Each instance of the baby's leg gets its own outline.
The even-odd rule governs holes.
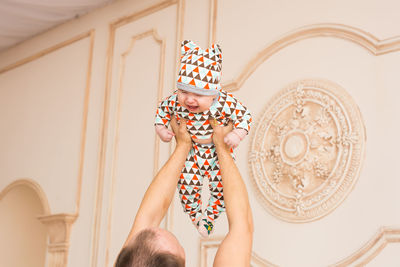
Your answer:
[[[201,196],[201,191],[203,183],[203,179],[198,167],[193,157],[195,155],[192,148],[188,156],[184,166],[182,170],[180,178],[178,182],[178,190],[182,205],[184,210],[190,217],[190,218],[195,225],[197,225],[197,223],[201,218],[202,214],[201,205],[202,207]]]
[[[210,166],[208,174],[210,196],[207,207],[204,213],[198,229],[201,235],[205,237],[209,236],[212,233],[214,225],[214,221],[219,217],[221,213],[225,211],[222,182],[221,175],[214,146],[214,148],[209,151],[211,151],[212,159],[210,159]]]
[[[205,212],[207,216],[207,219],[213,222],[219,217],[221,213],[225,211],[225,208],[223,194],[223,189],[221,175],[218,162],[216,163],[213,169],[210,171],[209,182],[210,197],[209,200],[208,205]]]

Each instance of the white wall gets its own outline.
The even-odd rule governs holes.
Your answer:
[[[129,230],[142,196],[153,175],[168,157],[170,146],[157,141],[153,128],[153,114],[157,101],[174,90],[180,40],[191,39],[205,48],[214,40],[223,47],[223,84],[250,108],[256,121],[261,117],[269,101],[290,83],[305,79],[328,80],[341,86],[360,109],[366,133],[365,154],[354,188],[339,206],[323,218],[307,223],[290,223],[279,219],[266,210],[264,201],[259,195],[248,163],[255,127],[237,150],[237,162],[247,184],[255,220],[255,229],[253,266],[326,266],[332,263],[347,266],[358,263],[374,266],[397,266],[395,255],[400,233],[398,152],[400,148],[398,91],[400,59],[399,4],[396,0],[344,1],[285,1],[187,0],[145,1],[122,0],[46,32],[0,54],[0,116],[2,124],[0,139],[0,191],[20,177],[32,177],[41,187],[49,203],[49,214],[70,214],[79,216],[72,225],[68,255],[68,266],[111,266]],[[222,216],[217,223],[213,239],[202,241],[182,210],[177,197],[163,226],[175,233],[187,251],[187,266],[209,266],[215,247],[227,230],[226,218]],[[381,243],[387,244],[383,250],[378,249]]]
[[[6,195],[0,195],[0,234],[1,238],[0,247],[1,266],[8,266],[23,267],[25,266],[40,267],[45,265],[46,251],[46,244],[47,236],[45,227],[37,220],[36,215],[44,213],[44,208],[35,191],[25,185],[17,185],[7,189],[9,189]]]

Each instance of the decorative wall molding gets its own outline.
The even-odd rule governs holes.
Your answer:
[[[25,186],[30,188],[34,191],[35,191],[42,205],[42,207],[44,211],[44,215],[50,214],[50,208],[48,200],[46,195],[40,185],[35,181],[31,179],[27,178],[22,178],[24,179],[20,179],[16,180],[4,188],[0,193],[0,202],[6,194],[14,188],[20,186]]]
[[[166,0],[159,3],[134,13],[131,15],[121,18],[110,24],[109,29],[110,33],[107,54],[105,90],[104,97],[103,115],[101,128],[100,141],[100,147],[98,169],[98,173],[96,195],[94,210],[94,220],[92,233],[91,266],[96,267],[98,261],[100,226],[102,214],[105,172],[107,139],[108,137],[107,133],[109,129],[111,82],[112,80],[112,74],[116,31],[121,27],[127,24],[166,8],[172,5],[176,5],[177,9],[176,42],[176,54],[175,58],[179,59],[180,44],[183,33],[183,23],[185,0]],[[166,227],[168,230],[172,222],[169,214],[173,211],[169,211],[166,220]],[[106,254],[106,264],[108,264],[108,257]]]
[[[199,243],[200,249],[199,266],[202,267],[207,267],[212,266],[212,262],[208,262],[208,254],[211,249],[217,249],[224,238],[224,237],[220,236],[220,237],[209,238],[205,239],[200,239],[200,245]],[[278,266],[264,259],[259,256],[254,252],[252,252],[251,261],[250,266],[255,267],[278,267]]]
[[[157,98],[160,101],[162,97],[164,74],[165,60],[165,47],[166,43],[164,39],[160,37],[155,28],[148,31],[138,34],[132,37],[129,47],[121,55],[119,70],[119,78],[117,102],[116,123],[114,139],[113,141],[114,147],[112,162],[112,166],[111,189],[108,208],[107,222],[106,261],[106,266],[108,265],[110,244],[111,238],[112,220],[114,203],[114,199],[116,178],[116,174],[118,158],[120,127],[122,102],[123,90],[123,83],[126,71],[126,59],[131,53],[136,42],[147,37],[152,37],[155,42],[160,46],[160,59],[158,83]],[[160,142],[158,136],[155,136],[155,146],[153,154],[154,161],[153,164],[153,177],[158,172],[159,152],[159,144]]]
[[[369,33],[357,28],[340,24],[326,24],[318,24],[302,27],[286,34],[277,40],[268,45],[264,49],[257,53],[253,59],[249,61],[240,74],[236,79],[223,83],[222,88],[228,91],[237,91],[243,84],[259,66],[273,55],[286,47],[302,40],[318,37],[330,37],[342,39],[352,42],[364,48],[373,55],[378,56],[393,52],[400,51],[400,36],[390,38],[381,40]]]
[[[91,31],[85,32],[65,41],[45,49],[28,57],[27,57],[7,66],[1,69],[0,70],[0,74],[4,73],[18,67],[35,60],[40,58],[46,55],[62,48],[69,45],[86,38],[90,37],[95,34],[93,28]]]
[[[56,51],[84,39],[89,38],[90,40],[88,65],[86,77],[86,81],[84,95],[84,104],[82,118],[80,149],[78,163],[79,168],[77,180],[77,187],[75,201],[75,213],[79,215],[80,202],[81,196],[82,179],[84,164],[84,159],[86,139],[87,121],[89,101],[90,88],[92,68],[94,42],[95,30],[93,29],[78,35],[72,38],[55,45],[10,65],[0,70],[0,74],[10,71],[23,65],[38,59],[46,55]]]
[[[130,23],[139,19],[143,17],[145,17],[170,6],[178,3],[180,1],[178,0],[163,0],[163,1],[137,12],[134,13],[128,16],[123,17],[118,19],[110,24],[110,30],[112,31],[120,27]]]
[[[400,243],[400,227],[381,227],[367,243],[357,251],[348,257],[332,265],[328,265],[331,267],[345,267],[354,266],[361,267],[365,266],[381,253],[387,245],[395,243]],[[214,237],[216,238],[202,239],[200,241],[200,259],[199,267],[207,267],[212,265],[212,263],[207,262],[207,256],[210,249],[216,249],[222,241],[224,237]],[[280,266],[272,263],[253,252],[251,260],[251,266],[258,267],[276,267]]]
[[[8,66],[0,70],[0,74],[10,71],[23,65],[31,62],[51,53],[75,43],[84,39],[89,38],[89,51],[88,64],[86,76],[84,95],[84,99],[81,130],[80,147],[78,163],[78,172],[75,202],[75,212],[72,216],[78,217],[79,215],[81,195],[82,181],[86,141],[87,123],[89,100],[91,81],[92,67],[95,31],[96,30],[92,29],[88,31],[48,48]],[[51,213],[50,212],[49,204],[45,195],[38,184],[32,180],[24,180],[18,180],[9,185],[9,187],[18,184],[25,184],[33,188],[38,194],[41,199],[46,214],[43,218],[53,215],[46,215]],[[61,264],[62,260],[66,259],[68,255],[68,249],[63,250],[61,254],[58,252],[50,252],[50,248],[49,246],[50,259],[49,263],[56,262]],[[74,220],[67,219],[69,224],[72,224]],[[48,265],[51,266],[66,266],[66,260],[64,265]],[[47,223],[47,219],[44,219]]]
[[[291,84],[279,92],[270,100],[256,125],[251,144],[249,163],[255,185],[261,202],[271,214],[283,220],[291,222],[309,222],[320,218],[332,212],[346,197],[351,191],[358,177],[365,154],[365,126],[357,105],[346,91],[338,85],[331,82],[319,80],[303,80]]]
[[[355,266],[359,267],[366,266],[370,262],[386,248],[390,244],[396,243],[400,243],[400,227],[381,227],[377,232],[364,246],[354,253],[348,257],[341,261],[335,264],[331,265],[331,267],[336,267]]]
[[[218,6],[218,0],[210,0],[210,4],[209,21],[209,46],[210,46],[216,42],[216,30],[217,24]]]
[[[48,252],[47,265],[51,267],[67,267],[68,257],[69,242],[71,227],[74,222],[78,216],[77,214],[67,214],[63,213],[61,214],[55,214],[42,216],[38,216],[38,219],[46,226],[49,239],[48,248]]]

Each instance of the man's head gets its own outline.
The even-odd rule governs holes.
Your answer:
[[[150,228],[142,231],[132,238],[126,247],[122,249],[117,259],[115,267],[185,267],[185,254],[183,249],[174,235],[165,230],[157,228]]]

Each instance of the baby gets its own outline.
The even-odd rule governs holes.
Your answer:
[[[186,119],[187,127],[193,141],[193,145],[187,157],[178,182],[178,191],[184,210],[189,216],[201,235],[205,237],[210,235],[214,226],[214,222],[225,209],[223,197],[223,188],[216,151],[212,139],[213,130],[208,120],[215,118],[220,125],[227,125],[230,120],[235,127],[224,139],[225,143],[231,147],[231,154],[234,159],[233,151],[245,137],[248,133],[252,119],[248,109],[232,95],[222,90],[220,85],[221,75],[222,54],[219,45],[213,45],[208,49],[204,50],[189,40],[185,40],[181,46],[181,63],[177,83],[178,90],[161,102],[156,113],[155,126],[156,132],[162,141],[170,142],[174,134],[168,128],[171,116]],[[201,193],[204,177],[209,179],[210,198],[204,214],[202,210]]]

